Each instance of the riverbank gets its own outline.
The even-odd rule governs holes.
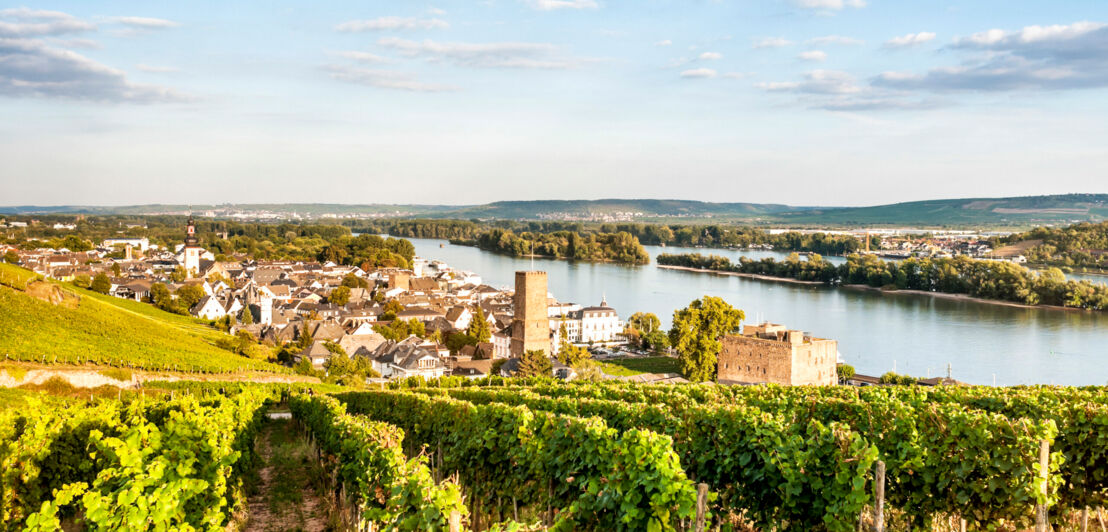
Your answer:
[[[759,280],[811,286],[825,286],[824,283],[817,281],[807,281],[788,278],[746,273],[714,270],[672,265],[663,265],[659,264],[656,268],[703,273],[710,273],[725,276],[734,276]]]
[[[884,294],[898,294],[920,296],[929,296],[935,298],[979,303],[1016,308],[1070,311],[1093,312],[1092,310],[1079,308],[1048,305],[1031,305],[1008,301],[982,298],[972,296],[965,294],[923,291],[919,290],[890,290],[879,287],[857,284],[845,284],[838,287],[851,290],[877,292]],[[818,281],[806,281],[788,278],[746,273],[714,270],[672,265],[656,265],[660,269],[678,270],[699,273],[710,273],[723,276],[733,276],[765,281],[812,286],[827,286],[823,283]]]
[[[649,256],[646,261],[641,262],[623,261],[612,259],[578,259],[567,257],[545,255],[532,253],[519,255],[502,251],[498,249],[490,249],[482,247],[475,241],[452,240],[447,241],[452,245],[470,247],[494,254],[520,259],[537,259],[560,260],[571,262],[596,263],[604,263],[621,265],[626,266],[636,266],[649,265]]]
[[[923,296],[929,296],[935,298],[970,302],[1017,308],[1088,312],[1095,312],[1087,309],[1049,305],[1031,305],[1008,301],[975,297],[965,294],[937,292],[930,292],[918,290],[889,290],[879,287],[873,287],[868,285],[848,284],[840,288],[862,291],[878,292],[884,294],[899,294]]]

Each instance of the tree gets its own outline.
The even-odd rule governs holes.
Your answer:
[[[690,381],[697,382],[714,380],[716,375],[718,355],[723,346],[719,340],[723,335],[737,333],[741,323],[745,316],[742,310],[736,309],[718,297],[706,296],[701,299],[691,302],[687,308],[675,311],[669,337],[670,342],[677,351],[681,362],[682,372]]]
[[[351,273],[345,276],[342,281],[342,286],[350,288],[368,288],[370,284],[366,280]]]
[[[74,286],[87,289],[91,287],[92,280],[90,276],[86,274],[80,274],[75,277],[73,281]]]
[[[111,289],[111,281],[102,271],[94,277],[90,285],[90,289],[95,292],[103,294],[108,294]]]
[[[174,302],[167,286],[163,283],[155,283],[151,285],[150,294],[151,302],[162,310],[173,312]]]
[[[250,305],[246,305],[242,310],[242,314],[241,323],[244,325],[250,325],[254,323],[254,319]]]
[[[527,350],[519,358],[516,376],[521,377],[539,376],[546,377],[551,377],[553,367],[550,358],[541,350]]]
[[[491,331],[484,313],[482,309],[478,307],[474,316],[467,328],[466,334],[475,340],[475,343],[489,342],[491,336]]]
[[[177,266],[169,276],[173,282],[178,283],[182,282],[187,279],[188,273],[183,266]]]
[[[855,369],[853,366],[845,364],[838,364],[836,370],[839,383],[842,384],[853,378],[855,375]]]
[[[309,326],[309,322],[306,320],[303,324],[301,331],[300,336],[298,340],[297,345],[301,350],[306,349],[311,346],[313,342],[313,338]]]
[[[633,314],[629,320],[629,325],[643,334],[652,332],[661,328],[661,324],[660,320],[655,314],[651,313],[638,312]]]
[[[203,288],[198,285],[183,285],[176,291],[177,299],[183,310],[187,311],[197,304],[206,294]]]
[[[14,250],[8,250],[3,257],[4,261],[11,264],[16,264],[20,261],[19,256]]]
[[[379,317],[379,321],[390,321],[395,320],[399,312],[403,312],[404,308],[399,302],[392,300],[385,304],[383,308],[383,312]]]
[[[113,262],[111,269],[113,273],[114,276],[119,277],[121,276],[121,268],[118,262]]]
[[[331,292],[328,297],[329,302],[335,305],[342,306],[346,305],[349,302],[351,294],[351,288],[342,284],[341,286],[334,288]]]

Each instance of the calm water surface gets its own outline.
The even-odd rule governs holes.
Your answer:
[[[1073,385],[1108,384],[1108,314],[1016,308],[903,294],[897,295],[759,281],[735,277],[660,269],[656,265],[634,266],[535,259],[535,268],[547,271],[551,293],[559,300],[593,305],[605,297],[625,320],[635,311],[655,312],[668,328],[673,311],[706,294],[721,297],[745,311],[748,323],[760,318],[810,332],[816,336],[838,340],[841,356],[861,373],[876,375],[892,370],[919,376],[944,376],[948,362],[956,379],[979,384],[1014,384],[1049,383]],[[511,286],[515,271],[529,269],[532,261],[488,253],[472,247],[456,246],[440,240],[410,239],[423,258],[441,260],[458,269],[474,271],[492,286]],[[782,253],[695,249],[645,246],[653,258],[661,253],[704,252],[739,258],[783,257]]]

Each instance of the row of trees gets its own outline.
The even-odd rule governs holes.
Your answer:
[[[1064,267],[1108,270],[1108,221],[1099,223],[1082,223],[1060,228],[1039,227],[1028,232],[1010,235],[996,240],[995,245],[1012,244],[1027,241],[1042,241],[1024,253],[1029,262]]]
[[[626,232],[612,233],[588,233],[583,235],[576,232],[563,231],[552,233],[524,233],[518,234],[506,229],[495,228],[482,233],[472,240],[454,240],[455,243],[471,244],[485,250],[517,256],[527,256],[531,255],[589,261],[609,261],[632,264],[649,264],[649,255],[635,237]]]
[[[717,224],[704,225],[635,223],[602,223],[539,221],[483,221],[419,219],[415,220],[381,220],[370,222],[349,222],[358,231],[385,233],[400,237],[427,238],[473,241],[491,230],[498,229],[520,233],[547,234],[551,233],[606,234],[627,233],[645,245],[665,245],[745,248],[758,245],[768,245],[780,250],[795,251],[809,251],[826,254],[845,255],[863,248],[865,243],[852,236],[826,233],[802,233],[793,231],[776,234],[758,228],[735,225]],[[880,238],[875,236],[871,244],[880,245]]]
[[[912,258],[899,261],[885,261],[873,255],[850,255],[846,263],[836,266],[816,255],[810,255],[806,261],[793,254],[781,262],[768,258],[756,261],[743,257],[735,264],[725,257],[696,254],[664,255],[658,257],[658,264],[763,275],[821,282],[828,285],[855,284],[891,289],[964,294],[974,297],[1033,305],[1048,305],[1099,310],[1108,309],[1108,285],[1067,279],[1061,270],[1054,268],[1038,272],[1011,262],[974,259],[963,256],[952,258]]]

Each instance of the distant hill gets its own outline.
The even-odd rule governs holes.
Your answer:
[[[611,215],[619,213],[639,213],[648,217],[689,217],[700,218],[708,216],[748,217],[802,210],[807,208],[776,204],[734,203],[714,203],[686,200],[628,199],[601,199],[597,200],[560,200],[504,201],[460,209],[452,212],[444,212],[439,215],[463,216],[483,218],[528,219],[560,214],[579,215]]]
[[[883,224],[937,226],[966,226],[973,225],[1022,226],[1108,220],[1108,194],[1069,194],[1065,195],[1000,198],[977,198],[919,201],[876,206],[823,209],[810,209],[776,215],[777,221],[795,224],[838,225],[878,225]]]
[[[0,352],[16,360],[44,359],[50,363],[56,356],[58,362],[94,359],[115,365],[124,364],[146,369],[177,368],[217,373],[247,370],[285,371],[279,366],[246,358],[215,346],[216,340],[225,335],[189,317],[164,312],[148,304],[106,296],[54,282],[35,281],[33,272],[7,264],[0,264],[0,330]]]
[[[932,227],[996,226],[1014,227],[1108,220],[1108,194],[1068,194],[1063,195],[998,198],[973,198],[918,201],[874,206],[848,207],[810,207],[736,202],[720,203],[685,200],[631,199],[503,201],[480,205],[438,205],[264,204],[96,206],[0,206],[0,213],[23,214],[181,214],[190,211],[201,215],[230,216],[236,213],[260,213],[309,215],[316,218],[326,215],[359,215],[459,219],[501,219],[524,220],[549,219],[588,219],[631,212],[634,221],[703,222],[731,222],[770,225],[841,226],[906,225]]]

